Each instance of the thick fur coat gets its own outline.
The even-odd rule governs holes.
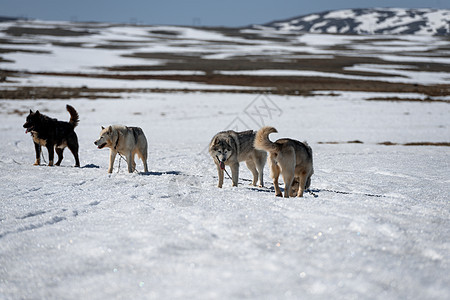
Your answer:
[[[98,146],[99,149],[106,147],[110,148],[110,156],[108,173],[112,173],[116,155],[119,154],[124,156],[127,162],[128,168],[128,172],[131,173],[135,170],[136,164],[134,159],[136,154],[142,160],[144,167],[144,172],[148,172],[147,160],[148,152],[148,146],[146,137],[142,129],[138,127],[131,127],[120,125],[111,125],[106,128],[102,127],[99,139],[93,143]]]
[[[256,149],[264,150],[269,152],[269,165],[275,189],[276,196],[283,196],[279,187],[278,180],[280,174],[282,175],[285,186],[284,197],[295,196],[302,197],[304,192],[310,185],[312,176],[314,172],[313,167],[313,156],[311,147],[307,143],[287,138],[279,139],[274,142],[270,141],[268,137],[270,133],[277,133],[277,129],[267,126],[260,129],[256,135],[254,145]]]
[[[240,132],[236,132],[231,130],[220,132],[212,138],[209,147],[209,152],[215,163],[217,168],[219,180],[218,187],[221,188],[223,184],[225,166],[229,165],[232,173],[232,186],[238,186],[239,170],[239,162],[245,161],[247,166],[252,173],[253,177],[253,184],[255,187],[259,178],[259,186],[264,186],[263,177],[263,171],[267,155],[265,151],[255,149],[253,145],[255,137],[255,132],[251,130]]]
[[[78,139],[74,129],[79,124],[79,116],[76,110],[71,106],[67,104],[66,108],[70,115],[70,119],[69,122],[62,121],[52,118],[40,113],[39,111],[33,112],[30,109],[30,112],[23,127],[26,128],[26,133],[30,132],[35,146],[36,159],[34,165],[40,165],[41,146],[45,146],[48,149],[49,161],[48,165],[52,167],[54,160],[54,153],[55,149],[58,156],[58,160],[55,165],[59,166],[63,158],[63,152],[65,147],[68,147],[72,153],[75,159],[75,166],[79,168],[80,164],[78,154],[79,147],[78,143]]]

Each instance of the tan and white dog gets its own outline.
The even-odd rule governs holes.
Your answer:
[[[136,164],[134,160],[136,153],[142,161],[144,166],[144,172],[148,172],[147,161],[147,148],[148,150],[147,140],[142,129],[138,127],[130,127],[119,125],[112,125],[106,128],[102,127],[100,134],[100,138],[93,143],[98,146],[99,149],[106,147],[110,148],[110,156],[108,173],[112,173],[115,159],[117,153],[124,156],[127,162],[128,168],[128,172],[131,173],[135,170]]]
[[[268,137],[270,133],[277,133],[277,129],[267,126],[260,129],[256,135],[254,145],[256,149],[264,150],[269,152],[269,160],[271,175],[275,189],[276,196],[282,196],[278,183],[279,174],[282,174],[285,185],[284,197],[294,196],[303,197],[303,193],[310,185],[312,176],[314,172],[313,167],[313,156],[311,147],[305,142],[303,143],[296,140],[286,138],[280,139],[275,142],[270,141]]]

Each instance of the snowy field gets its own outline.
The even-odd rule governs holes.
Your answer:
[[[225,60],[232,57],[265,56],[287,61],[359,56],[370,61],[348,66],[345,74],[304,69],[220,69],[215,72],[229,75],[312,76],[408,83],[431,87],[449,82],[447,39],[427,36],[405,36],[371,37],[306,34],[284,42],[270,32],[268,39],[246,39],[217,32],[173,26],[157,27],[113,26],[105,24],[74,24],[61,22],[0,23],[1,69],[11,71],[0,85],[0,92],[40,87],[128,88],[134,91],[116,92],[120,99],[98,99],[0,99],[0,299],[450,299],[450,204],[450,148],[437,146],[403,146],[407,143],[446,143],[450,141],[449,95],[444,92],[435,97],[425,93],[400,93],[315,91],[306,96],[216,92],[237,87],[184,81],[108,79],[34,73],[43,72],[117,74],[106,67],[131,66],[129,71],[117,71],[118,75],[139,73],[143,65],[145,74],[197,74],[203,71],[171,69],[155,53],[168,53],[174,62],[179,58],[175,55],[197,56],[204,60]],[[280,133],[271,135],[272,139],[287,137],[308,141],[314,152],[313,194],[287,199],[275,197],[267,165],[265,169],[265,188],[249,187],[250,171],[241,163],[240,185],[234,189],[227,178],[223,189],[218,189],[216,168],[206,150],[212,136],[223,129],[256,130],[264,125],[275,126]],[[74,168],[74,158],[67,148],[61,167],[33,166],[35,154],[32,140],[22,126],[30,108],[64,121],[70,120],[65,104],[73,105],[80,114],[80,123],[76,130],[79,139],[81,168]],[[149,173],[126,173],[126,162],[117,158],[113,174],[107,174],[109,151],[93,145],[102,127],[112,124],[142,127],[149,143]],[[187,89],[188,93],[149,93],[139,88]],[[64,37],[42,34],[43,29],[70,32]],[[367,101],[372,98],[427,100],[423,101]],[[409,62],[430,63],[430,70],[421,69]],[[20,26],[26,28],[26,34],[13,36]],[[147,53],[148,59],[134,57],[134,53]],[[33,36],[33,28],[38,28],[42,33]],[[137,161],[138,172],[143,170],[142,162]],[[239,86],[244,91],[253,87]],[[386,147],[385,142],[398,144]]]
[[[0,299],[267,299],[446,299],[450,296],[449,259],[449,150],[445,147],[380,146],[378,142],[449,141],[448,103],[370,102],[358,99],[359,95],[295,97],[213,94],[136,94],[127,100],[1,101],[0,188],[2,192],[0,219]],[[261,121],[276,127],[280,132],[271,138],[288,137],[309,141],[314,151],[315,174],[312,179],[312,187],[317,197],[308,194],[303,198],[282,199],[274,196],[267,166],[265,177],[267,189],[249,188],[250,172],[242,164],[240,186],[233,189],[229,179],[222,190],[217,188],[217,176],[213,162],[204,151],[213,135],[221,129],[250,127],[256,129]],[[34,152],[32,141],[22,128],[25,116],[15,113],[35,109],[62,120],[68,120],[65,103],[73,105],[79,112],[81,121],[76,130],[79,137],[81,168],[74,168],[74,159],[67,149],[61,167],[33,166]],[[127,174],[124,160],[111,175],[107,174],[108,150],[98,150],[93,143],[100,131],[100,126],[117,123],[142,126],[149,142],[149,174]],[[260,107],[267,103],[274,113],[260,117],[252,115],[253,107]],[[359,139],[364,144],[318,144],[329,141],[350,141]]]

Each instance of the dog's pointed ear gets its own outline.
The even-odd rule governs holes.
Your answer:
[[[101,129],[104,130],[106,128],[102,126],[101,125]]]
[[[40,113],[38,109],[35,114],[39,115]]]
[[[33,113],[31,109],[30,110],[30,114],[32,114]]]
[[[108,133],[112,132],[112,128],[113,127],[109,126],[107,132],[110,132]]]

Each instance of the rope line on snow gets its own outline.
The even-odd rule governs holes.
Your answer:
[[[120,170],[120,165],[122,158],[128,165],[128,163],[125,157],[123,156],[119,153],[118,152],[119,156],[119,160],[117,172],[118,174]],[[133,173],[140,173],[138,172],[137,172],[136,168],[134,168]]]

